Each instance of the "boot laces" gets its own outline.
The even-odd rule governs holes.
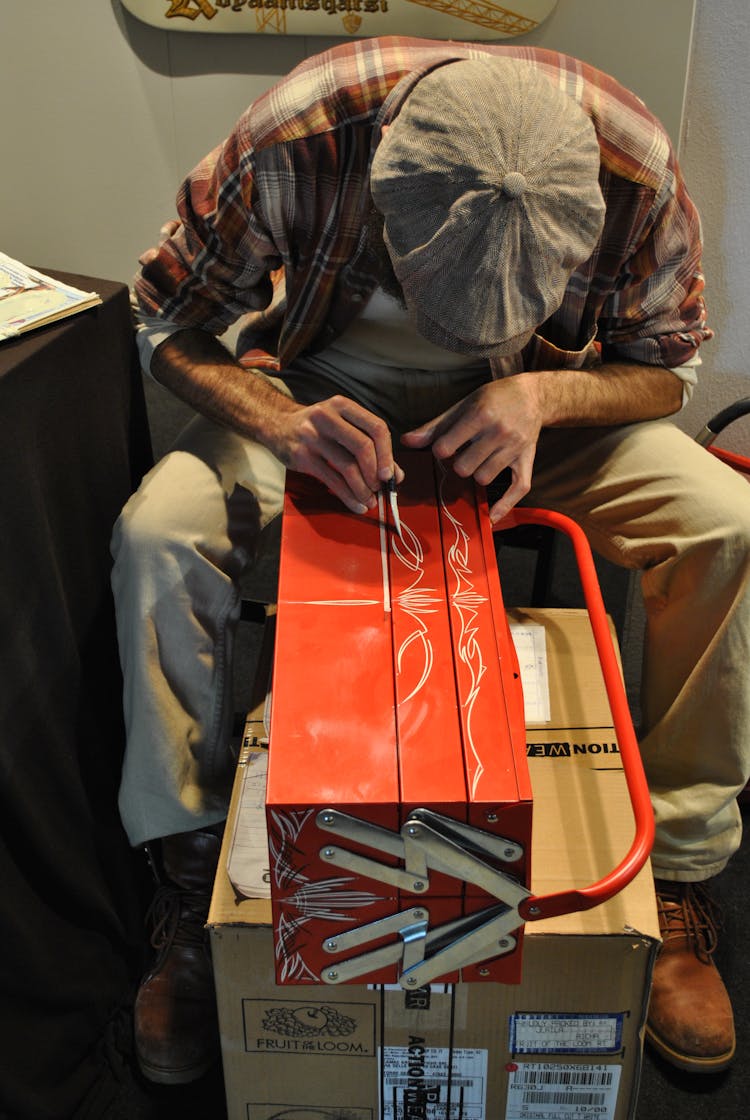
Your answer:
[[[661,883],[657,889],[657,899],[662,937],[664,941],[679,937],[686,938],[698,959],[707,964],[716,949],[722,917],[720,908],[700,883]]]
[[[163,955],[172,947],[199,947],[205,944],[205,918],[208,906],[208,896],[198,892],[187,891],[171,883],[164,883],[155,893],[146,915],[146,925],[152,925],[151,946]]]

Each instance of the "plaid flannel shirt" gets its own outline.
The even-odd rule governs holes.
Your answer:
[[[516,359],[491,362],[496,377],[523,369],[584,368],[609,360],[630,360],[673,368],[693,359],[701,342],[713,335],[705,323],[699,218],[686,190],[669,138],[641,101],[612,78],[582,62],[554,51],[520,46],[495,46],[392,37],[347,43],[308,59],[249,106],[225,142],[211,152],[183,182],[176,202],[181,223],[173,236],[144,255],[134,286],[141,313],[180,327],[197,327],[218,335],[243,316],[237,351],[243,365],[281,370],[299,353],[324,349],[355,318],[375,284],[364,248],[364,221],[369,207],[369,166],[383,126],[393,119],[412,86],[429,70],[452,60],[498,54],[528,60],[584,108],[594,124],[601,148],[600,183],[606,206],[605,228],[591,258],[572,274],[562,304]]]

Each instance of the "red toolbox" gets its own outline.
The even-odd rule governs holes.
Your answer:
[[[537,900],[529,891],[532,796],[527,767],[521,681],[503,604],[485,492],[447,470],[427,452],[399,456],[407,476],[399,491],[400,533],[382,500],[366,517],[350,514],[314,480],[290,473],[285,501],[271,704],[267,803],[275,952],[278,983],[398,982],[408,990],[439,980],[519,982],[524,920],[598,904],[624,885],[641,868],[650,848],[650,807],[601,599],[593,603],[595,636],[606,632],[603,666],[634,801],[638,833],[627,857],[610,877],[590,889]],[[538,510],[518,515],[534,521]]]

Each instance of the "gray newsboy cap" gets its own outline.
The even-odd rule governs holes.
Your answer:
[[[376,209],[383,215],[385,243],[411,316],[423,337],[450,350],[482,357],[514,353],[560,305],[571,272],[591,255],[604,223],[604,203],[598,183],[600,150],[592,122],[575,101],[560,90],[534,66],[518,59],[496,57],[458,61],[440,66],[417,83],[376,150],[371,170],[371,192]]]

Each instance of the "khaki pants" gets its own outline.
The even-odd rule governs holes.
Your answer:
[[[666,420],[615,428],[545,431],[538,450],[530,504],[565,512],[583,527],[594,549],[611,561],[641,572],[646,615],[642,751],[658,825],[652,862],[657,876],[696,881],[718,874],[739,844],[742,826],[735,798],[750,774],[750,595],[750,493],[747,483]],[[240,608],[238,581],[250,571],[259,550],[276,542],[284,482],[284,469],[263,447],[196,418],[127,504],[115,530],[113,577],[124,678],[128,740],[120,796],[121,815],[132,844],[218,822],[226,815],[232,645]],[[292,375],[284,376],[295,397],[308,400],[338,389],[383,415],[396,431],[405,430],[435,415],[476,385],[476,375],[439,374],[394,370],[388,385],[372,388]]]

